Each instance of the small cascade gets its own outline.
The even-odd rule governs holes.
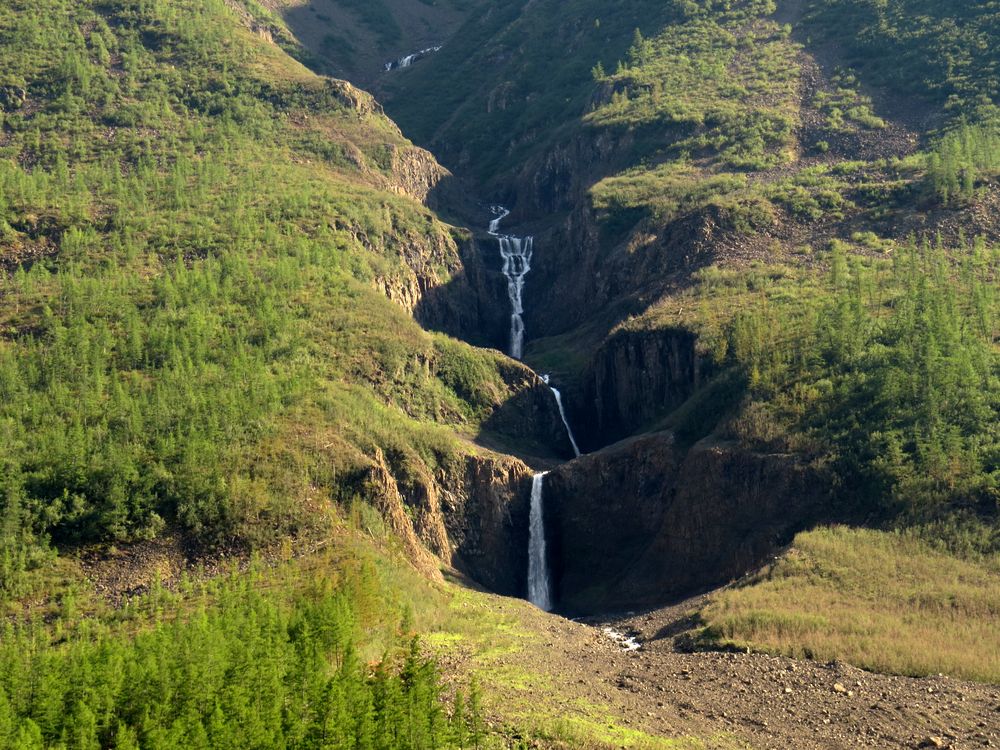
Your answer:
[[[543,505],[544,473],[538,473],[533,478],[530,503],[529,530],[528,600],[543,611],[551,611],[552,605],[551,588],[546,553],[546,542],[544,526]]]
[[[564,407],[560,391],[550,384],[550,375],[545,374],[540,377],[545,384],[549,386],[557,405],[559,413],[567,433],[576,457],[580,457],[581,453],[568,420]]]
[[[508,281],[508,294],[511,307],[510,356],[516,359],[521,359],[523,355],[524,332],[523,313],[523,293],[525,278],[531,269],[531,260],[533,252],[533,237],[518,237],[511,235],[503,235],[499,233],[499,224],[510,212],[502,206],[493,206],[493,212],[495,217],[489,224],[489,234],[498,238],[501,255],[503,260],[502,271]]]
[[[442,46],[438,45],[421,50],[410,54],[393,61],[388,62],[384,64],[384,70],[387,72],[394,70],[410,67],[416,61],[441,50]]]
[[[493,236],[498,236],[500,222],[510,214],[510,211],[501,206],[495,206],[491,209],[496,217],[490,221],[488,233]]]
[[[618,631],[611,627],[606,626],[601,629],[603,634],[623,651],[628,652],[640,651],[643,647],[642,643],[634,636],[627,635]]]

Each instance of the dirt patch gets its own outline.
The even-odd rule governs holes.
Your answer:
[[[80,550],[75,554],[86,577],[90,580],[97,595],[114,606],[119,606],[129,599],[148,593],[153,586],[160,585],[173,590],[183,577],[206,579],[219,576],[228,571],[247,569],[250,563],[250,552],[245,544],[235,542],[212,549],[205,548],[175,531],[152,540],[111,547],[97,547]],[[263,559],[268,560],[272,555],[265,552]]]
[[[840,663],[823,664],[753,653],[686,653],[678,648],[678,636],[690,628],[690,616],[702,604],[697,598],[672,607],[590,623],[575,622],[545,614],[519,601],[489,597],[489,608],[510,617],[537,636],[534,646],[493,659],[481,673],[503,674],[515,669],[531,676],[512,686],[490,680],[496,724],[504,724],[523,706],[544,706],[566,721],[593,715],[593,706],[599,706],[610,722],[657,737],[706,737],[704,747],[818,750],[875,747],[884,749],[930,747],[971,748],[1000,747],[1000,692],[995,687],[938,677],[919,679],[874,674]],[[448,673],[462,672],[474,665],[454,650],[441,656]],[[609,625],[619,633],[636,637],[642,648],[629,651],[601,628]]]

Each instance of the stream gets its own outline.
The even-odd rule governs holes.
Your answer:
[[[502,271],[507,280],[508,294],[511,312],[509,355],[519,361],[523,355],[525,328],[523,320],[525,278],[530,271],[534,244],[532,236],[521,237],[501,233],[500,224],[511,213],[506,207],[495,205],[491,210],[493,217],[488,226],[488,234],[497,239],[502,259]],[[528,600],[544,611],[550,611],[553,605],[550,575],[548,568],[544,522],[544,472],[533,476],[531,492],[529,525]],[[551,384],[551,377],[543,373],[540,377],[552,393],[575,456],[579,457],[581,453],[566,414],[561,392]]]
[[[388,72],[409,67],[415,62],[441,50],[443,46],[439,45],[427,48],[410,54],[393,61],[386,62],[384,65],[384,71]]]

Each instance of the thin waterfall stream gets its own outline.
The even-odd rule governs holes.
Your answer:
[[[568,436],[575,455],[576,457],[580,457],[581,453],[570,425],[563,404],[561,392],[550,383],[550,376],[546,374],[541,376],[544,383],[549,386],[557,405],[559,414]]]
[[[530,503],[529,528],[528,593],[528,600],[543,611],[550,611],[552,607],[551,586],[546,553],[546,540],[544,526],[544,483],[545,473],[540,473],[533,476]]]

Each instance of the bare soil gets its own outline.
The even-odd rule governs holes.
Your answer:
[[[763,749],[837,750],[856,747],[897,748],[944,747],[957,749],[1000,747],[1000,690],[994,686],[964,682],[940,676],[919,679],[873,674],[842,663],[823,664],[754,653],[684,653],[678,646],[678,637],[691,628],[691,615],[702,603],[696,599],[658,610],[588,623],[575,622],[541,612],[521,602],[494,597],[491,606],[515,615],[541,637],[539,647],[500,657],[496,669],[519,668],[550,676],[534,687],[519,685],[498,698],[497,705],[548,704],[567,718],[586,712],[580,705],[601,704],[616,723],[660,737],[702,737],[709,747],[745,746]],[[601,629],[606,625],[636,637],[643,644],[638,651],[626,652]],[[463,659],[455,653],[443,657],[450,668],[461,667]]]

